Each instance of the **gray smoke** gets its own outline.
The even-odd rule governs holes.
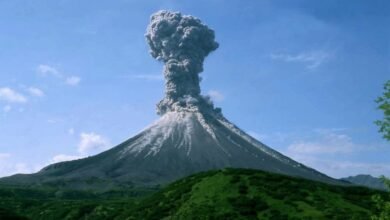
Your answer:
[[[211,52],[218,48],[218,44],[215,40],[215,36],[214,31],[204,24],[197,18],[187,15],[183,15],[179,12],[159,11],[152,15],[145,35],[150,48],[151,55],[158,60],[164,62],[165,90],[165,96],[156,107],[159,114],[163,114],[169,111],[177,111],[181,109],[187,109],[198,108],[201,106],[213,109],[213,105],[208,97],[202,97],[200,94],[199,75],[203,70],[203,63],[206,56]]]

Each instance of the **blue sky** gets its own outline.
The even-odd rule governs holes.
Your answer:
[[[221,46],[207,58],[202,76],[202,92],[212,96],[217,106],[221,107],[225,116],[241,128],[271,147],[330,176],[337,177],[366,173],[376,176],[381,174],[390,175],[390,145],[381,138],[373,121],[382,117],[373,100],[381,93],[384,82],[390,78],[390,5],[387,0],[361,1],[244,1],[235,0],[165,1],[142,1],[122,0],[112,1],[40,0],[0,1],[0,177],[12,174],[34,172],[51,163],[92,155],[114,146],[131,137],[158,118],[155,112],[155,105],[163,96],[162,64],[154,60],[149,54],[144,35],[151,13],[161,9],[177,11],[198,17],[216,31],[216,39]]]

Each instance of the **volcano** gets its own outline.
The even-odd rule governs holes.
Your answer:
[[[204,113],[198,110],[186,111],[168,112],[148,128],[121,144],[109,150],[92,157],[49,165],[36,174],[20,174],[1,179],[0,183],[6,183],[14,185],[64,185],[71,188],[105,187],[109,188],[118,185],[128,185],[149,186],[167,183],[197,172],[228,167],[257,169],[315,180],[330,183],[340,183],[340,182],[289,158],[268,147],[250,136],[220,115]]]
[[[287,157],[260,142],[243,131],[225,118],[219,108],[215,108],[209,97],[200,95],[199,75],[203,69],[203,61],[208,54],[217,49],[219,45],[215,40],[214,31],[209,28],[198,19],[192,16],[183,15],[178,12],[160,11],[151,16],[151,21],[147,29],[146,38],[151,50],[151,55],[158,60],[164,62],[165,90],[165,97],[157,106],[157,111],[161,116],[157,121],[134,137],[111,149],[94,156],[77,160],[57,163],[47,166],[37,173],[33,174],[20,174],[0,179],[0,183],[16,185],[51,185],[59,187],[82,188],[107,188],[125,185],[150,186],[168,183],[183,177],[202,171],[232,167],[257,169],[334,184],[343,183]]]

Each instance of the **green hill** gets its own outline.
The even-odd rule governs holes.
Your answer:
[[[171,185],[140,203],[133,212],[134,219],[144,218],[149,219],[264,219],[369,219],[373,205],[371,201],[371,195],[379,192],[363,187],[345,187],[325,184],[308,180],[290,177],[253,170],[235,169],[227,169],[222,171],[213,171],[192,176],[179,181]]]
[[[20,193],[20,189],[0,189],[0,207],[13,211],[30,219],[168,219],[320,219],[368,219],[375,209],[371,199],[372,194],[386,194],[382,192],[362,187],[350,187],[331,185],[318,182],[255,170],[237,169],[226,169],[218,171],[212,171],[196,174],[180,180],[167,186],[154,194],[152,190],[141,190],[142,193],[136,193],[138,189],[129,190],[122,192],[99,194],[92,192],[77,193],[73,192],[63,193],[61,198],[55,190],[42,190],[34,196],[27,196]],[[32,190],[26,194],[34,194]],[[146,195],[142,198],[134,196]],[[6,195],[8,191],[14,191]]]

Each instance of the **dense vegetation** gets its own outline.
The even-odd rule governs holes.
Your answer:
[[[371,216],[371,220],[390,220],[390,195],[386,196],[388,197],[383,197],[379,195],[374,195],[372,198],[374,202],[378,212],[373,214],[375,215]],[[382,176],[382,180],[387,187],[387,188],[390,192],[390,179],[386,178],[387,177]]]
[[[390,79],[384,84],[384,91],[382,95],[376,99],[378,105],[378,109],[382,111],[384,116],[383,120],[378,120],[375,122],[379,127],[379,132],[383,133],[383,138],[390,142]],[[379,212],[370,217],[373,220],[390,220],[390,194],[386,197],[382,197],[379,195],[374,195],[372,199],[374,201],[378,211]],[[389,192],[390,190],[390,179],[382,175],[382,180],[385,184]]]
[[[45,187],[39,188],[30,188],[8,187],[0,187],[0,219],[77,219],[112,219],[120,213],[124,212],[134,205],[137,200],[157,191],[157,188],[125,188],[121,190],[114,190],[105,192],[65,190]]]
[[[381,132],[382,133],[384,138],[390,141],[390,80],[389,80],[385,83],[384,87],[384,91],[383,94],[376,99],[376,101],[378,105],[378,109],[382,111],[384,116],[382,120],[378,120],[375,122],[379,127],[379,132]]]
[[[133,189],[121,192],[110,192],[99,194],[92,192],[62,192],[46,189],[26,189],[4,188],[0,190],[0,207],[13,212],[13,215],[24,216],[29,219],[369,219],[370,215],[375,214],[375,206],[371,198],[373,194],[380,194],[385,197],[387,195],[381,192],[362,187],[346,187],[330,185],[317,182],[254,170],[238,169],[227,169],[219,171],[211,171],[198,174],[180,180],[151,195],[152,190],[138,189]],[[0,219],[5,212],[0,209]],[[144,198],[140,199],[143,194]]]
[[[201,219],[325,219],[368,219],[373,209],[373,204],[370,198],[375,191],[362,187],[349,187],[333,186],[316,182],[253,170],[233,169],[228,169],[221,171],[217,171],[200,174],[179,181],[169,186],[162,191],[143,201],[132,212],[133,219],[138,219],[143,216],[149,219],[161,219],[168,216],[174,219],[194,219],[194,217]]]

